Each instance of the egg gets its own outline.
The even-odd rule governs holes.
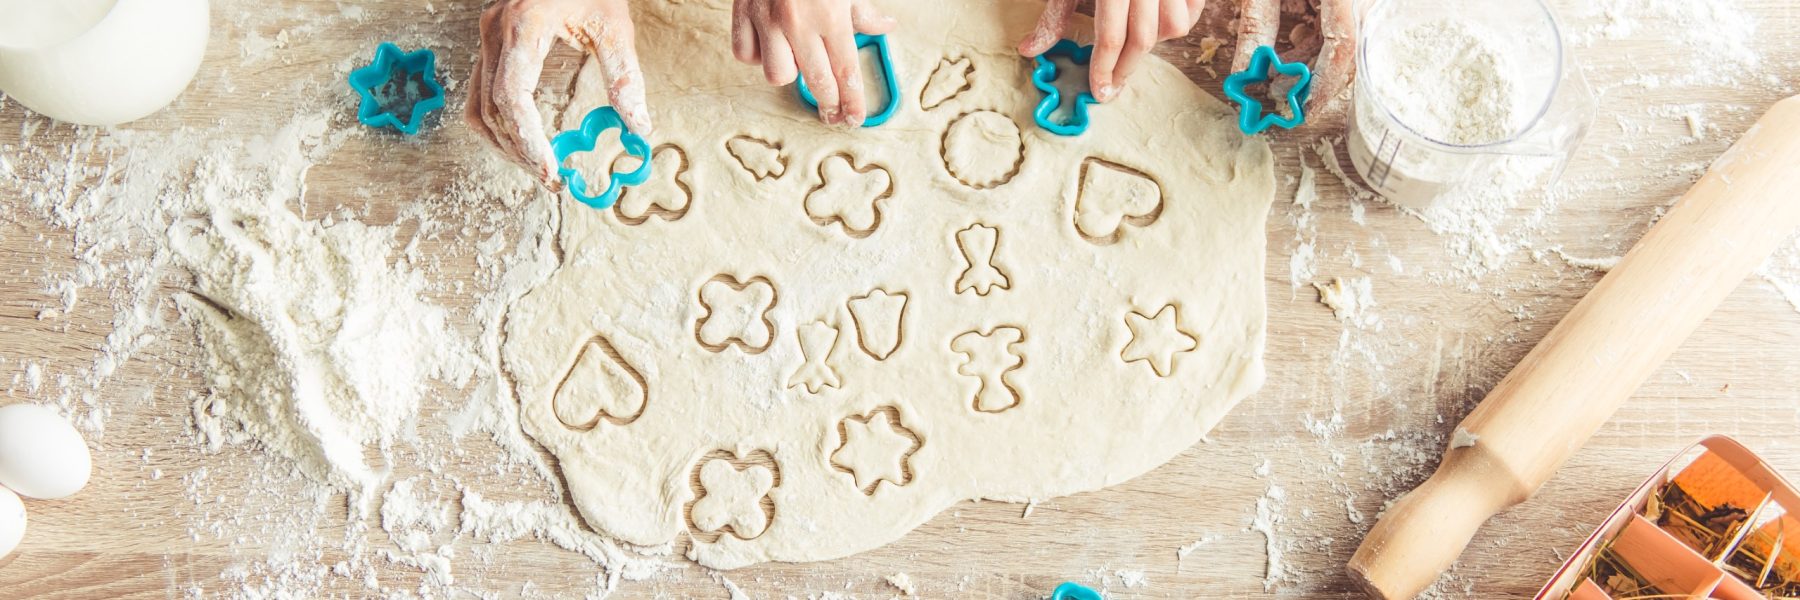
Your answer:
[[[26,528],[26,515],[25,508],[20,498],[12,492],[4,488],[0,488],[0,558],[4,558],[14,550],[22,539]]]
[[[186,88],[199,69],[209,37],[209,0],[117,0],[101,20],[72,38],[55,44],[27,49],[0,47],[0,89],[7,97],[42,115],[64,122],[86,125],[110,126],[142,118],[167,106]],[[4,19],[13,20],[13,15],[0,11]]]
[[[91,474],[91,455],[82,437],[71,424],[52,410],[36,404],[18,403],[0,407],[0,484],[23,496],[41,499],[58,499],[74,494],[85,486]]]

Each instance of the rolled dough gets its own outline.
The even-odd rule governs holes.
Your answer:
[[[684,543],[689,557],[711,568],[829,559],[879,547],[964,499],[1028,501],[1099,489],[1147,472],[1193,444],[1264,379],[1264,219],[1274,196],[1271,153],[1263,141],[1238,134],[1229,110],[1160,59],[1144,64],[1120,99],[1094,109],[1094,124],[1083,137],[1059,137],[1037,128],[1030,115],[1040,96],[1027,80],[1032,65],[1012,50],[1042,9],[1034,2],[959,3],[956,11],[891,1],[884,5],[903,25],[889,38],[904,104],[881,128],[837,129],[821,126],[792,90],[767,87],[759,70],[729,58],[729,1],[636,3],[639,39],[657,123],[654,178],[598,212],[563,198],[560,269],[509,310],[502,365],[516,386],[523,429],[556,456],[579,514],[600,532],[634,544]],[[605,97],[589,66],[561,123],[566,130]]]

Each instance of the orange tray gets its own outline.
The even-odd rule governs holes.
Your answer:
[[[1713,436],[1701,440],[1661,467],[1604,521],[1537,594],[1537,600],[1600,600],[1614,598],[1583,574],[1608,544],[1618,560],[1666,594],[1692,598],[1762,600],[1766,597],[1751,583],[1723,566],[1738,552],[1776,553],[1775,570],[1786,573],[1800,572],[1800,517],[1788,511],[1800,507],[1800,496],[1792,485],[1752,451],[1727,436]],[[1744,526],[1737,528],[1723,556],[1705,556],[1645,515],[1654,494],[1672,481],[1700,505],[1717,507],[1727,503],[1748,511]]]

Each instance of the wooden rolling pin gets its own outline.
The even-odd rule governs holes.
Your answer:
[[[1709,170],[1529,354],[1488,395],[1458,427],[1473,435],[1474,445],[1451,444],[1434,475],[1386,509],[1348,564],[1349,575],[1374,599],[1414,598],[1451,565],[1488,518],[1529,498],[1581,446],[1717,306],[1800,225],[1800,95],[1777,103],[1744,136],[1714,162]]]

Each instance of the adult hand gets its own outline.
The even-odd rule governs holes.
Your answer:
[[[1156,43],[1187,36],[1205,9],[1206,0],[1095,0],[1095,47],[1089,66],[1090,88],[1102,103],[1115,97],[1135,68]],[[1309,102],[1333,100],[1349,81],[1354,68],[1356,0],[1315,0],[1321,26],[1302,31],[1304,39],[1292,40],[1297,47],[1289,55],[1306,55],[1316,48],[1318,57],[1313,61],[1314,80]],[[1232,72],[1247,69],[1250,56],[1257,46],[1274,44],[1282,16],[1283,0],[1237,0],[1239,13],[1236,50]],[[1048,50],[1063,35],[1077,0],[1049,0],[1034,30],[1019,44],[1019,53],[1034,57]]]
[[[1140,62],[1158,42],[1184,37],[1191,31],[1206,4],[1206,0],[1097,0],[1095,6],[1095,44],[1089,63],[1089,87],[1097,101],[1104,102],[1112,100]],[[1062,37],[1077,0],[1049,0],[1034,30],[1021,43],[1018,49],[1023,56],[1035,57],[1048,50]],[[1244,0],[1248,2],[1267,2],[1272,4],[1278,0]]]
[[[1298,57],[1313,55],[1312,49],[1318,49],[1310,65],[1313,77],[1307,104],[1327,110],[1345,89],[1354,74],[1356,46],[1356,22],[1363,0],[1315,0],[1319,26],[1305,31],[1289,40],[1296,46],[1288,54]],[[1248,69],[1251,54],[1258,46],[1274,45],[1282,16],[1281,0],[1240,0],[1240,19],[1232,73]]]
[[[626,0],[498,0],[485,9],[479,21],[480,53],[472,76],[465,120],[480,136],[493,144],[505,157],[521,166],[553,192],[562,190],[557,164],[534,99],[544,61],[556,39],[595,55],[608,86],[610,102],[633,132],[646,135],[653,131],[645,99],[643,80],[634,45],[634,31]]]
[[[862,125],[867,110],[859,55],[853,34],[886,34],[894,28],[895,20],[878,12],[868,0],[735,0],[732,27],[732,43],[734,56],[745,63],[761,65],[768,83],[780,86],[792,83],[798,75],[817,101],[819,118],[827,124]]]

